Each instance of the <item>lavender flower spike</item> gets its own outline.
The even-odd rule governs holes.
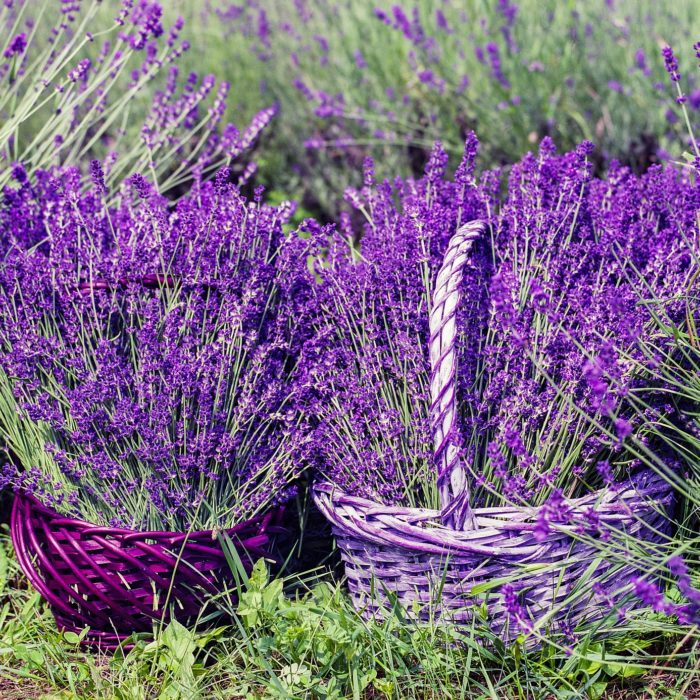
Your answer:
[[[680,81],[681,75],[679,71],[679,66],[678,61],[671,46],[667,46],[662,49],[662,56],[663,54],[665,68],[670,77],[673,82],[677,83]]]

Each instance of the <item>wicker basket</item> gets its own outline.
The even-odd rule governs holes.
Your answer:
[[[471,509],[469,483],[454,440],[456,419],[455,372],[456,308],[459,302],[459,286],[471,246],[485,227],[476,220],[460,228],[451,240],[437,279],[430,318],[431,416],[441,510],[393,507],[345,493],[327,482],[315,485],[314,500],[331,524],[340,549],[355,607],[367,617],[380,616],[398,601],[406,613],[423,620],[440,618],[468,626],[485,601],[491,629],[507,641],[518,627],[510,624],[501,588],[506,581],[517,580],[510,593],[517,589],[520,609],[526,611],[525,627],[555,623],[569,626],[599,618],[609,612],[612,596],[644,565],[634,551],[614,561],[605,561],[593,537],[578,537],[585,510],[595,509],[601,526],[653,544],[663,541],[669,526],[667,511],[672,501],[671,489],[663,479],[648,471],[614,490],[599,491],[569,502],[572,514],[572,524],[558,526],[541,542],[535,532],[537,509],[511,506]]]
[[[195,620],[202,610],[206,597],[220,593],[224,585],[233,583],[232,574],[222,547],[211,530],[185,533],[165,532],[138,532],[125,529],[102,527],[60,515],[30,496],[18,492],[15,498],[11,518],[11,535],[21,569],[32,584],[50,605],[59,628],[78,633],[86,627],[91,628],[83,641],[109,650],[134,633],[151,632],[154,624],[174,618],[184,622]],[[284,509],[280,508],[227,530],[244,566],[249,569],[258,558],[271,556],[268,549],[274,536],[284,534],[285,528],[280,526]]]

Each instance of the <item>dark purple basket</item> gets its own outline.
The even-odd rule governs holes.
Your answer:
[[[210,530],[186,533],[166,532],[141,532],[95,525],[60,515],[31,496],[17,493],[11,515],[11,534],[20,567],[29,580],[50,605],[59,628],[77,633],[89,626],[85,642],[112,649],[133,633],[152,632],[154,621],[166,623],[173,618],[184,622],[196,620],[209,596],[221,593],[224,586],[233,584],[233,576],[219,541]],[[257,559],[271,556],[268,550],[272,537],[285,531],[281,524],[284,509],[278,508],[259,517],[226,530],[236,548],[244,567],[249,571]]]
[[[476,220],[460,228],[452,238],[437,280],[430,317],[431,415],[441,510],[395,507],[346,494],[329,483],[316,484],[313,494],[317,505],[330,522],[339,545],[355,607],[368,617],[381,616],[398,601],[408,615],[426,621],[438,618],[467,626],[472,625],[488,592],[488,616],[491,628],[506,640],[514,636],[502,586],[513,579],[510,598],[519,590],[517,604],[529,619],[518,621],[529,627],[566,623],[570,627],[584,620],[593,621],[607,614],[618,593],[647,565],[642,552],[623,552],[615,561],[606,559],[594,536],[585,536],[586,515],[594,511],[601,527],[651,544],[665,541],[669,527],[667,510],[672,504],[672,490],[664,479],[648,471],[633,480],[568,502],[574,522],[555,527],[543,542],[535,533],[538,509],[507,505],[472,509],[467,470],[462,465],[456,439],[455,346],[457,334],[455,316],[459,300],[459,285],[472,243],[483,231],[484,225]]]

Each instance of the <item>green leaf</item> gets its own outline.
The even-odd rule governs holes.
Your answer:
[[[263,592],[263,605],[266,611],[273,612],[277,610],[281,605],[281,601],[283,598],[283,582],[279,579],[274,580],[266,586]]]
[[[609,683],[605,681],[598,681],[591,684],[589,688],[589,693],[592,698],[604,698],[608,697],[608,692]]]
[[[177,671],[181,677],[188,677],[192,676],[192,671],[195,661],[194,652],[196,645],[194,634],[178,621],[172,620],[163,633],[161,640],[163,645],[171,652],[171,661],[175,663],[168,664],[172,670]]]
[[[268,570],[265,562],[263,559],[259,559],[255,564],[249,578],[247,586],[249,590],[262,590],[267,585],[269,578]]]
[[[64,631],[62,634],[63,639],[69,644],[76,645],[80,643],[81,639],[79,635],[72,631]]]

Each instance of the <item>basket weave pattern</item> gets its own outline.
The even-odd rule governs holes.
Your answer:
[[[368,617],[379,616],[397,600],[410,615],[414,610],[422,621],[441,617],[459,624],[469,624],[481,599],[473,594],[474,585],[489,589],[487,606],[492,629],[509,637],[507,613],[498,592],[501,584],[512,577],[522,588],[522,602],[533,624],[544,618],[575,624],[581,621],[598,619],[610,609],[610,598],[645,566],[634,553],[605,562],[593,535],[581,536],[585,510],[593,509],[599,517],[600,527],[650,543],[664,542],[669,525],[667,512],[673,498],[665,480],[649,471],[638,475],[632,481],[567,502],[572,514],[571,524],[558,526],[541,542],[535,535],[537,508],[510,506],[472,509],[467,472],[461,462],[456,437],[456,316],[462,272],[474,241],[480,236],[485,226],[476,220],[461,227],[452,237],[437,279],[430,318],[431,414],[437,482],[442,509],[438,510],[389,506],[345,493],[327,482],[314,486],[315,502],[330,522],[342,554],[354,605]],[[566,607],[557,605],[568,599]]]
[[[232,575],[222,548],[210,530],[184,534],[171,532],[138,532],[125,529],[102,527],[60,515],[30,496],[18,492],[14,502],[11,518],[11,535],[20,566],[29,580],[51,606],[59,628],[77,633],[86,627],[91,628],[85,640],[109,648],[136,632],[151,632],[154,621],[167,623],[173,617],[181,621],[194,620],[202,610],[205,596],[220,593],[224,584],[232,582]],[[271,556],[267,550],[271,536],[284,530],[280,525],[282,508],[227,530],[244,566],[249,569],[258,558]]]
[[[543,543],[534,537],[536,509],[520,509],[516,507],[474,509],[475,529],[466,532],[450,529],[442,524],[443,512],[437,510],[391,507],[342,493],[328,484],[319,484],[314,491],[317,503],[331,523],[341,554],[354,604],[366,617],[381,616],[383,608],[391,608],[393,595],[409,613],[418,603],[418,619],[425,621],[442,617],[456,623],[470,624],[479,600],[472,596],[472,588],[508,576],[525,585],[522,602],[535,621],[569,598],[565,613],[568,622],[593,621],[609,610],[609,596],[626,584],[634,573],[638,573],[644,564],[600,561],[595,569],[595,580],[603,581],[603,590],[584,587],[571,599],[585,577],[590,578],[589,565],[600,556],[599,548],[574,534],[575,526],[563,526],[552,532]],[[594,507],[600,518],[601,525],[647,542],[661,542],[668,527],[664,506],[670,505],[670,495],[665,481],[648,475],[647,480],[603,500],[598,492],[570,502],[576,518],[585,508]],[[505,612],[496,587],[489,595],[489,613],[492,630],[499,631],[506,625]]]

